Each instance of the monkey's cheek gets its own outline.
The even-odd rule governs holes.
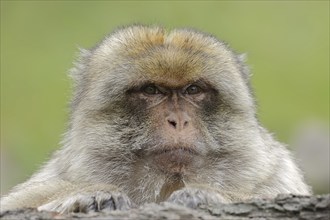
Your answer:
[[[38,211],[49,211],[63,213],[83,213],[103,211],[122,210],[127,210],[134,206],[130,200],[126,195],[119,193],[111,193],[100,191],[92,193],[88,194],[89,193],[79,193],[75,195],[57,199],[50,202],[44,205],[38,207]]]

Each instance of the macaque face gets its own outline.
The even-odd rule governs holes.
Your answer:
[[[129,105],[131,109],[139,109],[139,113],[143,115],[148,122],[149,136],[150,142],[146,144],[139,153],[141,154],[156,167],[165,173],[178,174],[184,173],[188,166],[196,166],[201,162],[199,158],[205,153],[205,143],[202,136],[201,123],[201,118],[205,111],[209,111],[208,107],[212,105],[217,93],[210,85],[202,81],[196,81],[182,86],[172,87],[163,82],[159,84],[155,83],[147,83],[132,89],[127,92]]]
[[[81,92],[86,94],[81,104],[86,114],[74,124],[79,124],[87,130],[81,133],[84,140],[87,133],[91,135],[92,144],[86,143],[95,147],[94,143],[101,143],[107,146],[105,149],[120,151],[120,155],[124,155],[126,160],[133,165],[135,160],[145,170],[145,165],[166,174],[184,174],[188,172],[193,172],[204,166],[218,156],[220,149],[227,149],[223,145],[226,141],[233,143],[233,135],[225,133],[228,129],[235,133],[238,124],[243,122],[242,118],[253,117],[253,103],[246,85],[240,73],[235,55],[220,42],[211,37],[197,33],[193,36],[184,30],[167,35],[162,32],[144,34],[136,33],[125,38],[117,41],[115,36],[102,43],[100,47],[95,49],[89,58],[86,70],[89,81]],[[111,145],[113,138],[120,138],[121,147]],[[100,130],[100,125],[104,126],[102,134],[88,131],[95,129]],[[90,118],[89,126],[95,126],[95,128],[86,126],[86,122]],[[112,151],[103,155],[112,155]],[[234,122],[228,125],[228,121]]]

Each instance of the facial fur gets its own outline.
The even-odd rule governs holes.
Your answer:
[[[249,83],[249,72],[241,55],[237,55],[223,42],[210,35],[190,29],[175,29],[169,32],[160,27],[135,25],[119,29],[108,36],[91,50],[82,50],[81,56],[72,70],[71,75],[74,81],[74,92],[71,108],[70,125],[63,142],[63,148],[56,153],[53,158],[31,181],[45,180],[50,176],[75,184],[84,183],[95,184],[99,183],[113,185],[126,194],[136,204],[164,201],[175,191],[189,187],[200,185],[208,189],[213,189],[227,202],[239,201],[254,197],[271,197],[279,193],[289,193],[308,194],[309,190],[287,150],[279,143],[261,126],[256,118],[255,104]]]

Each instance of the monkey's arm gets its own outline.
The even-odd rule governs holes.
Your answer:
[[[29,181],[19,186],[8,196],[1,199],[1,211],[12,209],[27,207],[37,208],[40,210],[54,211],[64,213],[80,211],[78,212],[98,211],[107,209],[111,210],[118,209],[127,209],[132,206],[132,204],[127,196],[119,192],[119,190],[114,185],[98,184],[85,184],[81,183],[77,184],[62,180],[48,180],[50,181],[36,182],[31,182]]]
[[[74,189],[74,185],[66,181],[60,180],[38,181],[33,181],[31,180],[26,182],[15,187],[10,194],[6,196],[1,198],[1,210],[6,210],[19,208],[26,207],[37,207],[41,205],[47,201],[51,197],[55,195],[60,192],[64,192],[64,191],[68,192]]]

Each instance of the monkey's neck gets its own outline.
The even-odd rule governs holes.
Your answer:
[[[163,185],[157,198],[157,203],[164,201],[175,191],[180,189],[184,187],[185,185],[183,181],[181,176],[173,176],[171,177],[166,179]]]

